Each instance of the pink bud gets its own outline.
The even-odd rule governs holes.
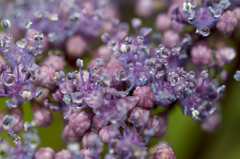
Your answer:
[[[64,142],[68,142],[71,141],[69,142],[73,141],[77,141],[80,137],[79,135],[75,134],[72,128],[68,125],[66,125],[61,135]]]
[[[168,48],[173,48],[175,44],[179,42],[180,38],[178,33],[172,30],[167,30],[169,31],[164,32],[163,39],[163,44]]]
[[[120,133],[118,129],[119,128],[116,128],[112,125],[108,125],[110,126],[104,126],[99,132],[99,136],[102,141],[102,142],[107,143],[109,142],[113,139],[117,138]]]
[[[136,124],[136,127],[140,127],[144,125],[146,122],[147,124],[148,118],[149,120],[150,111],[140,107],[135,107],[132,111],[131,109],[130,115],[128,120],[130,120],[128,121],[134,124]]]
[[[234,13],[234,12],[228,10],[227,12],[226,10],[220,18],[216,25],[217,28],[225,34],[229,35],[229,34],[233,33],[232,32],[236,27],[238,23],[238,20]]]
[[[165,147],[161,148],[157,149],[157,150],[154,154],[152,159],[176,159],[176,156],[175,156],[173,151],[171,147]]]
[[[172,21],[170,17],[166,14],[159,14],[157,17],[155,24],[156,28],[160,31],[162,31],[162,32],[167,30],[171,28]]]
[[[135,11],[138,15],[146,17],[150,15],[152,13],[153,9],[153,0],[137,0],[136,5]]]
[[[155,116],[155,117],[149,119],[149,120],[146,126],[146,129],[149,129],[154,128],[154,135],[152,136],[157,137],[161,137],[165,135],[167,131],[168,128],[167,123],[165,118],[161,117],[159,117]]]
[[[83,149],[80,151],[80,155],[85,159],[95,159],[95,158],[92,151],[88,149]]]
[[[66,43],[66,46],[67,54],[73,57],[78,57],[82,56],[85,50],[87,45],[85,41],[81,38],[83,37],[78,36],[74,36],[74,37],[69,38]]]
[[[53,73],[56,71],[51,67],[43,66],[41,67],[40,68],[40,73],[37,77],[37,80],[40,85],[51,88],[55,85],[55,79],[53,77]]]
[[[48,147],[43,148],[45,147],[41,148],[35,153],[34,158],[35,159],[54,159],[55,152],[54,152],[52,148]]]
[[[49,109],[42,107],[39,108],[35,110],[34,110],[33,114],[33,118],[37,126],[47,127],[47,126],[51,125],[52,121],[52,115]]]
[[[35,97],[36,101],[41,102],[49,96],[50,90],[48,88],[44,87],[37,87],[36,90],[41,90],[42,92],[42,94],[36,98]]]
[[[11,114],[12,117],[13,115],[14,120],[13,121],[12,130],[18,133],[19,132],[20,132],[23,126],[23,124],[22,117],[18,114]]]
[[[194,47],[193,47],[191,51],[192,60],[195,64],[199,64],[204,65],[209,64],[209,63],[211,60],[212,54],[212,50],[207,47],[208,46],[199,45]]]
[[[107,45],[103,45],[98,48],[98,53],[99,57],[103,57],[104,58],[104,62],[107,63],[111,58],[112,51],[109,49]]]
[[[95,115],[93,119],[92,128],[93,131],[97,131],[98,130],[104,126],[109,122],[107,121],[106,120],[104,116],[96,115]]]
[[[221,67],[227,64],[230,64],[235,57],[236,56],[236,52],[233,48],[229,47],[221,47],[223,48],[219,48],[216,52],[216,59],[219,66]]]
[[[53,94],[52,95],[54,99],[54,100],[58,102],[59,101],[63,98],[63,94],[59,91],[61,90],[58,90]]]
[[[83,148],[88,149],[94,149],[98,148],[97,149],[99,153],[102,152],[103,149],[102,145],[103,147],[103,145],[99,138],[97,133],[93,132],[88,132],[90,133],[86,133],[83,137],[82,140],[82,144]]]
[[[41,65],[46,65],[44,66],[52,67],[52,68],[56,70],[54,71],[59,71],[65,69],[63,68],[64,66],[64,61],[63,57],[55,55],[49,55],[42,63]]]
[[[55,154],[55,158],[53,159],[72,159],[72,153],[71,155],[70,151],[66,150],[63,150]]]
[[[139,100],[137,104],[145,108],[150,108],[154,106],[154,96],[152,92],[150,87],[146,86],[141,86],[143,87],[137,87],[134,91],[133,95],[139,97]]]
[[[219,114],[217,113],[215,113],[211,115],[201,122],[201,129],[207,132],[215,132],[219,127],[221,123],[221,118]]]
[[[78,136],[82,136],[90,127],[91,123],[91,121],[88,115],[83,111],[79,112],[77,112],[70,115],[69,120],[69,124],[73,130]]]

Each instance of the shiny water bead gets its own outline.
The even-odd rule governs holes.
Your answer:
[[[32,46],[27,46],[27,52],[30,54],[34,54],[36,52],[36,48]]]
[[[182,46],[181,44],[177,43],[174,45],[174,50],[179,51],[181,50]]]
[[[103,66],[104,64],[104,59],[102,58],[96,58],[95,62],[96,60],[96,67],[98,67],[98,68]]]
[[[192,5],[189,1],[188,3],[184,2],[183,5],[183,9],[182,7],[183,11],[190,11],[192,7]]]
[[[3,49],[4,52],[10,52],[10,48],[8,44],[7,43]]]
[[[240,71],[238,71],[240,70],[236,71],[235,75],[234,73],[234,78],[236,81],[240,81]]]
[[[165,48],[160,51],[160,56],[163,58],[168,58],[171,54],[170,50],[167,48]]]
[[[4,85],[8,86],[12,86],[15,82],[15,76],[12,74],[8,74],[3,77],[3,81]]]
[[[43,16],[43,11],[39,10],[41,9],[36,9],[34,12],[34,16],[38,19],[42,18]]]
[[[25,28],[27,29],[31,29],[30,28],[33,23],[29,18],[26,23],[26,24]]]
[[[14,58],[14,60],[16,64],[20,64],[22,61],[22,57],[19,55],[15,55]]]
[[[5,41],[8,43],[12,40],[12,35],[10,34],[8,34],[4,36]]]
[[[76,64],[77,66],[82,68],[84,65],[84,64],[83,60],[79,59],[77,59]]]
[[[223,9],[219,7],[214,7],[216,8],[209,7],[208,10],[213,14],[215,18],[219,18],[222,14],[223,13]]]
[[[10,109],[14,108],[18,106],[18,102],[16,98],[11,98],[10,100],[6,100],[5,102],[8,108]]]
[[[140,35],[145,36],[143,37],[149,36],[152,32],[152,28],[142,27],[140,30]]]
[[[103,33],[105,34],[101,35],[101,38],[104,43],[108,43],[110,40],[110,35],[108,33]]]
[[[74,22],[79,20],[80,16],[81,16],[80,13],[76,12],[75,12],[69,16],[69,19]]]
[[[111,49],[115,48],[116,44],[117,43],[113,40],[109,40],[108,43],[107,43],[109,48]]]
[[[205,37],[209,35],[210,33],[210,32],[209,28],[203,27],[205,28],[203,28],[200,30],[197,29],[196,32],[197,33]]]
[[[137,36],[136,41],[137,44],[139,45],[143,45],[144,37],[142,36]]]
[[[83,93],[81,92],[74,92],[76,93],[71,93],[71,99],[73,103],[77,104],[81,104],[83,101]]]
[[[124,40],[127,44],[132,44],[134,41],[135,40],[131,37],[127,36]]]
[[[192,43],[192,39],[190,35],[189,34],[185,34],[182,40],[182,44],[188,43],[186,44],[190,45]]]
[[[27,40],[24,38],[16,42],[16,45],[20,48],[25,48],[25,47],[27,44]]]
[[[6,29],[12,26],[11,25],[11,24],[9,20],[7,19],[3,19],[1,22],[1,26]]]
[[[190,10],[188,13],[188,18],[189,20],[193,20],[195,16],[195,11],[194,10]]]
[[[209,74],[208,75],[208,70],[203,70],[200,75],[201,78],[205,80],[208,78]]]
[[[168,74],[167,79],[170,83],[171,85],[172,86],[176,86],[177,83],[178,85],[179,79],[179,75],[174,72],[172,72]]]
[[[3,119],[3,128],[7,130],[11,128],[14,122],[14,120],[13,116],[7,115],[5,115]]]
[[[5,39],[4,38],[0,38],[0,47],[3,48],[5,47],[6,43]]]
[[[119,73],[115,74],[115,77],[117,81],[123,81],[127,80],[128,76],[129,76],[127,71],[125,70],[121,70]]]
[[[43,34],[38,32],[36,32],[36,33],[33,38],[34,38],[35,41],[43,40]]]

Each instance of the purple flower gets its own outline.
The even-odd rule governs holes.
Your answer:
[[[83,149],[80,151],[80,155],[85,159],[96,159],[94,156],[92,151],[88,149]]]
[[[153,137],[160,137],[164,136],[167,131],[167,127],[168,129],[167,123],[165,118],[161,116],[155,116],[151,118],[150,118],[147,124],[146,125],[146,129],[149,129],[154,128],[154,133]]]

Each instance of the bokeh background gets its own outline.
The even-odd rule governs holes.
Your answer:
[[[225,37],[219,32],[210,30],[218,37],[222,39],[229,46],[233,46],[237,52],[237,56],[233,62],[233,63],[226,67],[229,74],[229,79],[226,85],[226,91],[220,103],[221,107],[222,122],[220,128],[214,133],[207,133],[201,130],[199,123],[188,116],[184,116],[178,104],[171,110],[168,120],[168,126],[169,126],[167,134],[162,138],[152,138],[148,144],[152,146],[158,142],[163,140],[168,142],[172,147],[177,158],[182,159],[240,159],[240,86],[240,82],[236,82],[233,78],[233,75],[237,69],[240,69],[240,60],[239,56],[240,52],[240,30],[236,30],[230,37]],[[60,138],[60,134],[63,128],[63,123],[62,114],[58,111],[52,112],[54,119],[52,125],[46,128],[38,127],[38,133],[41,139],[41,145],[38,147],[52,147],[55,151],[59,151],[67,147]],[[167,11],[164,4],[168,2],[164,0],[156,0],[156,5],[151,15],[147,17],[139,16],[135,11],[134,4],[134,0],[127,2],[124,0],[120,0],[120,2],[116,2],[118,13],[119,11],[120,20],[129,23],[133,17],[139,17],[143,19],[143,26],[152,27],[155,32],[155,20],[158,13]],[[26,102],[22,107],[24,114],[23,122],[32,120],[32,113],[30,103]],[[12,145],[12,141],[6,132],[1,132],[0,137],[8,140],[10,145]],[[7,98],[0,98],[0,110],[6,109],[6,106],[4,102]],[[183,29],[188,32],[194,32],[194,28],[190,26],[187,26]],[[91,58],[90,54],[86,54],[83,59],[87,63]],[[215,45],[215,41],[212,39],[207,39],[211,45]],[[101,44],[100,39],[98,39],[97,44]]]

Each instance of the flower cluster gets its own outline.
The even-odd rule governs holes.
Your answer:
[[[202,37],[210,36],[210,29],[215,27],[229,36],[239,24],[240,15],[240,8],[232,9],[230,0],[217,0],[209,1],[205,0],[203,4],[193,0],[183,0],[166,3],[169,7],[168,13],[158,14],[155,25],[158,31],[162,32],[163,36],[152,28],[143,26],[141,18],[132,18],[131,27],[117,19],[110,2],[103,0],[48,0],[36,1],[22,0],[6,4],[8,11],[0,16],[10,17],[1,21],[1,27],[6,29],[6,33],[0,33],[0,54],[0,96],[10,97],[5,101],[7,109],[0,113],[0,131],[6,131],[13,140],[15,147],[8,146],[0,137],[0,157],[31,159],[53,158],[58,159],[100,159],[103,155],[107,159],[119,158],[124,159],[156,159],[161,158],[172,159],[176,158],[171,147],[165,142],[160,142],[149,150],[149,142],[151,138],[159,138],[165,135],[168,129],[167,120],[172,109],[179,105],[184,115],[189,116],[198,121],[203,131],[212,132],[218,129],[221,121],[219,110],[219,102],[226,88],[225,84],[228,78],[228,74],[224,66],[231,64],[238,53],[233,48],[222,43],[212,46]],[[51,111],[60,111],[64,120],[61,136],[68,148],[56,153],[51,147],[36,148],[41,142],[36,130],[37,126],[46,127],[52,125],[53,117]],[[153,1],[138,0],[136,6],[136,12],[143,16],[150,16]],[[95,58],[87,64],[84,60],[79,58],[86,50],[90,43],[96,42],[99,37],[105,44],[93,49],[89,49],[90,54]],[[30,122],[24,122],[21,105],[28,101],[31,105],[34,119]],[[20,30],[25,33],[25,37],[20,40],[15,40],[9,32],[20,32]],[[193,25],[197,29],[196,33],[185,32],[181,29],[187,24]],[[18,136],[23,126],[25,131],[23,146]],[[240,70],[233,77],[240,82]],[[155,110],[162,106],[162,111],[155,114]],[[140,10],[145,4],[147,8],[145,12]],[[44,50],[50,50],[48,54],[43,54]],[[73,66],[64,67],[67,62]],[[102,153],[107,146],[107,153]],[[14,46],[13,40],[17,41]],[[226,10],[228,7],[233,10]]]

